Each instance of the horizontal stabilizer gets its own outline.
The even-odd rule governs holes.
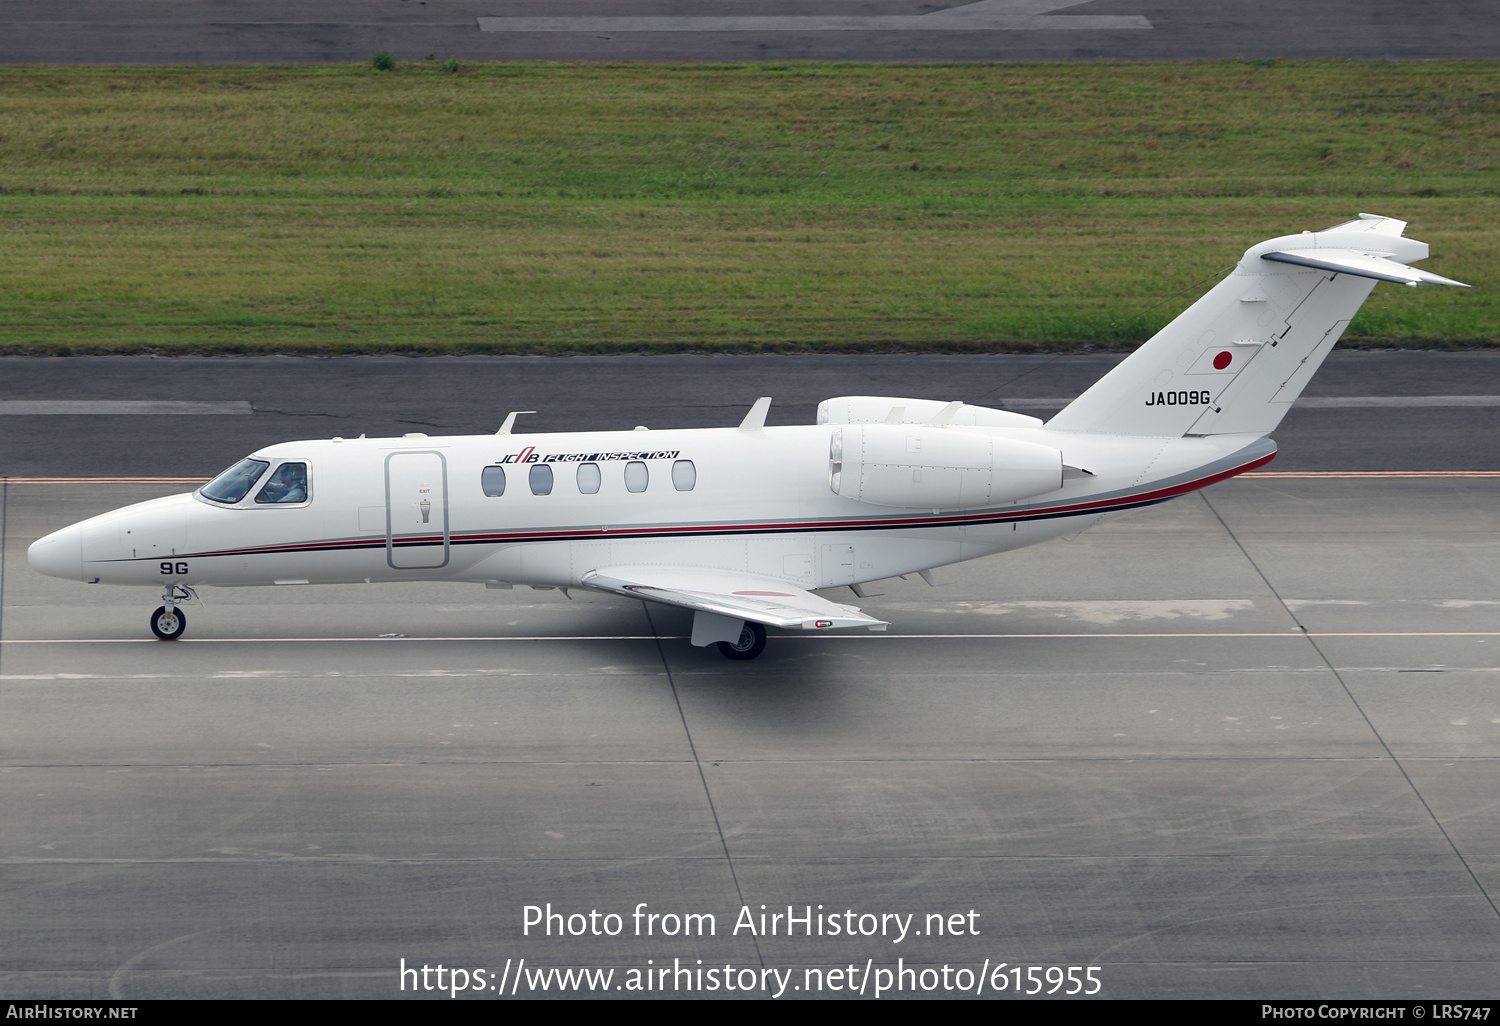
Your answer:
[[[1327,232],[1361,232],[1399,237],[1403,235],[1409,222],[1379,214],[1361,212],[1356,220],[1342,223],[1323,230]]]
[[[885,623],[861,612],[857,607],[841,605],[797,587],[772,578],[736,572],[683,567],[634,566],[601,568],[583,576],[582,584],[589,588],[783,628],[820,629],[856,627],[883,628]]]
[[[1382,256],[1343,249],[1316,249],[1318,250],[1288,252],[1276,251],[1261,254],[1261,259],[1303,267],[1319,269],[1413,286],[1440,285],[1471,287],[1463,283],[1400,263]]]

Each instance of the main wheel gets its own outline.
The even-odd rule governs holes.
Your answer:
[[[723,655],[732,660],[749,660],[758,657],[763,651],[766,645],[766,630],[761,624],[746,621],[736,642],[718,641],[717,646]]]
[[[187,625],[185,616],[181,608],[176,608],[169,614],[165,606],[161,606],[153,613],[150,621],[150,625],[153,632],[160,640],[171,641],[179,639],[185,631]]]

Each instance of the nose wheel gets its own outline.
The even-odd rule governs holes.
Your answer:
[[[743,626],[739,637],[736,642],[720,641],[716,645],[724,656],[732,660],[749,660],[758,657],[763,651],[766,645],[766,634],[765,627],[758,623],[746,621]]]
[[[197,597],[196,593],[191,587],[184,585],[174,585],[167,588],[162,597],[164,604],[153,613],[150,620],[150,628],[159,640],[172,641],[179,639],[185,631],[187,623],[185,615],[177,606],[178,602]]]
[[[181,609],[169,608],[164,605],[153,613],[150,622],[151,629],[158,639],[165,641],[173,641],[179,639],[185,631],[187,625],[185,616]]]

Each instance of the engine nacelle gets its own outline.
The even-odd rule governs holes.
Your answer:
[[[830,448],[830,487],[837,495],[876,505],[932,509],[970,509],[1019,500],[1059,489],[1063,481],[1063,456],[1059,449],[1034,443],[947,428],[893,424],[846,425],[833,430]]]
[[[819,404],[816,423],[822,425],[885,423],[922,425],[929,422],[950,404],[937,400],[873,396],[845,396],[828,399]],[[1044,422],[1037,418],[1009,411],[962,404],[945,422],[953,426],[990,427],[1040,427]]]

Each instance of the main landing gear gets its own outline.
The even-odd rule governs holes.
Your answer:
[[[178,586],[171,586],[163,595],[164,604],[153,613],[150,620],[151,629],[158,639],[165,641],[174,641],[179,639],[186,630],[187,622],[184,613],[176,607],[176,603],[193,596],[192,590]]]
[[[716,643],[721,653],[730,660],[747,660],[754,659],[762,653],[766,645],[766,631],[764,626],[758,623],[746,621],[743,626],[738,640],[734,642],[720,641]]]

